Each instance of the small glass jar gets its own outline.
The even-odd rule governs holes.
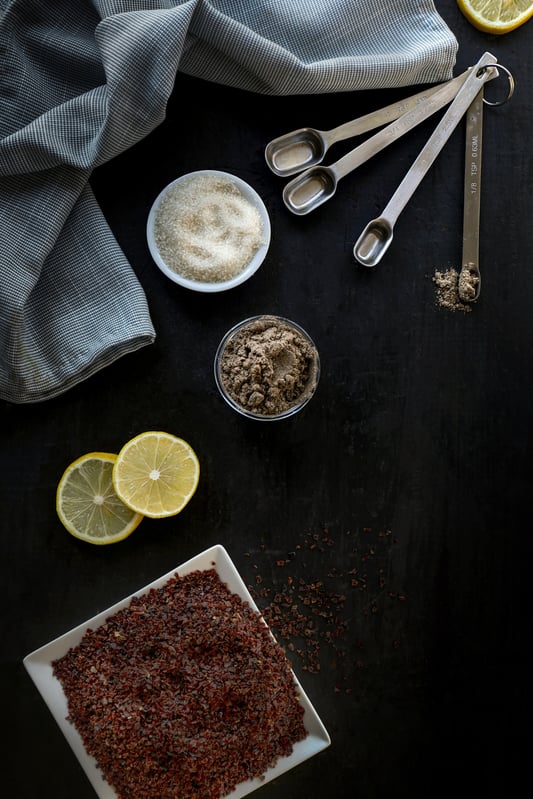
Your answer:
[[[264,421],[281,420],[295,415],[310,401],[317,388],[320,375],[320,360],[317,348],[310,336],[300,325],[282,316],[264,314],[245,319],[230,329],[221,340],[216,352],[214,364],[215,381],[221,395],[230,407],[247,418]]]

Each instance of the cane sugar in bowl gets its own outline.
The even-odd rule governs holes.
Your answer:
[[[262,264],[269,248],[271,232],[269,216],[263,201],[251,186],[236,176],[216,170],[202,170],[181,176],[164,188],[153,203],[147,222],[147,241],[153,260],[165,275],[175,282],[189,289],[204,292],[217,292],[229,289],[241,284],[252,276]]]
[[[284,317],[265,314],[246,319],[229,330],[220,342],[215,357],[214,371],[216,384],[224,400],[237,412],[249,418],[265,421],[278,420],[292,416],[303,408],[310,400],[316,391],[320,374],[320,361],[318,351],[311,337],[300,325]]]

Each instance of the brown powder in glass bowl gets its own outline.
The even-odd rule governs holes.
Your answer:
[[[282,418],[296,412],[308,402],[316,390],[320,369],[317,349],[307,333],[295,323],[281,317],[266,315],[251,318],[232,328],[222,341],[215,362],[215,374],[220,391],[226,400],[238,411],[254,418]]]

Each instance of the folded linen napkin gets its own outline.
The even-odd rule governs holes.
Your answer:
[[[272,95],[306,94],[397,87],[450,79],[459,45],[430,0],[241,0],[77,0],[74,8],[70,0],[0,0],[0,56],[2,65],[0,91],[0,399],[16,403],[31,403],[53,398],[123,355],[153,342],[156,336],[144,290],[109,229],[89,185],[92,170],[142,139],[163,121],[177,72],[245,90]]]

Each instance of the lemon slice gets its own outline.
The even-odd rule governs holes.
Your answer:
[[[92,452],[78,458],[67,467],[58,484],[56,495],[56,508],[58,516],[69,533],[82,540],[99,545],[114,543],[123,540],[134,531],[142,519],[142,515],[132,510],[121,501],[114,490],[112,479],[112,472],[117,456],[110,453]]]
[[[529,20],[533,14],[533,0],[457,0],[458,7],[473,26],[486,33],[501,34],[509,32],[517,28]]]
[[[120,451],[113,469],[113,482],[116,493],[125,504],[133,510],[150,518],[161,518],[175,515],[181,511],[193,496],[198,485],[200,469],[199,461],[192,447],[184,440],[166,432],[148,431],[133,438],[124,445]]]

